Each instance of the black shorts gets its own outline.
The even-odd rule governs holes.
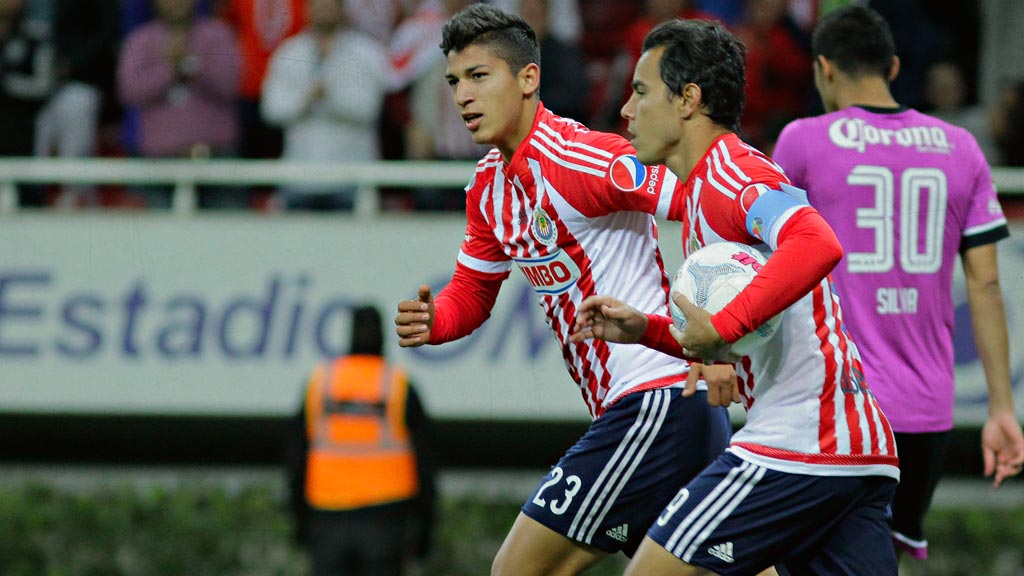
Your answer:
[[[929,508],[936,488],[941,478],[945,453],[949,438],[949,431],[924,433],[894,433],[898,452],[901,478],[892,503],[892,532],[895,546],[915,558],[922,559],[927,558],[927,542],[924,532],[924,518]]]
[[[882,476],[812,476],[771,470],[743,460],[727,451],[677,494],[651,527],[648,534],[651,539],[682,560],[724,576],[754,575],[774,564],[781,575],[827,574],[833,576],[877,576],[897,574],[897,560],[890,538],[888,506],[895,490],[896,480]]]
[[[642,540],[648,528],[681,485],[692,479],[726,448],[732,431],[727,409],[709,406],[705,391],[685,399],[678,388],[632,393],[618,401],[592,423],[588,431],[549,472],[522,509],[525,515],[568,538],[610,553],[621,551],[631,556]]]

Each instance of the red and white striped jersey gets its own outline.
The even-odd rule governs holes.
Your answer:
[[[730,450],[744,459],[769,468],[793,473],[817,475],[881,475],[899,478],[898,461],[891,428],[864,380],[860,354],[844,326],[841,308],[830,276],[826,276],[806,295],[785,311],[778,336],[741,362],[737,369],[741,379],[741,392],[747,412],[747,423],[733,436]],[[660,204],[669,206],[666,217],[683,222],[683,250],[686,255],[705,245],[729,240],[751,245],[769,255],[779,247],[779,232],[798,211],[811,210],[802,191],[792,187],[780,167],[766,156],[741,141],[734,133],[717,138],[672,200]]]
[[[560,346],[568,371],[578,385],[591,416],[597,418],[613,402],[628,392],[683,385],[689,364],[642,346],[617,344],[596,340],[575,344],[568,342],[581,300],[595,294],[618,296],[643,312],[667,315],[668,281],[657,241],[657,227],[653,215],[662,190],[672,190],[679,182],[664,166],[646,167],[638,161],[630,143],[618,135],[593,132],[573,120],[558,117],[539,105],[534,127],[506,165],[496,148],[481,160],[467,189],[467,227],[456,270],[460,293],[495,291],[494,284],[501,283],[515,264],[535,290],[547,322]]]

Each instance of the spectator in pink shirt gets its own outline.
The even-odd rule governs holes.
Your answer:
[[[121,50],[117,73],[117,82],[121,102],[140,109],[141,123],[140,154],[147,157],[183,157],[202,158],[233,155],[237,147],[237,120],[235,106],[238,90],[239,58],[233,33],[227,25],[215,19],[194,16],[196,0],[154,0],[157,19],[136,29],[128,36]],[[218,198],[200,196],[200,206],[223,205],[232,194],[218,194]],[[158,194],[147,194],[151,205],[169,205],[170,193],[165,191]]]

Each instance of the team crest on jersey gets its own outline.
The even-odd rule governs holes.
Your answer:
[[[556,225],[542,208],[539,205],[534,212],[534,219],[532,229],[533,234],[537,241],[546,246],[551,246],[557,244],[558,234]]]
[[[647,176],[647,167],[638,160],[636,156],[632,155],[624,155],[616,158],[612,161],[609,171],[609,177],[613,185],[620,190],[627,192],[632,192],[638,190],[645,183]]]

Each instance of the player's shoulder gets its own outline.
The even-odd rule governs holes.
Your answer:
[[[586,181],[596,185],[595,179],[625,191],[637,190],[646,180],[648,169],[636,158],[635,150],[628,140],[617,134],[590,130],[581,123],[548,113],[541,117],[528,145],[534,150],[532,154],[545,168],[553,182]],[[592,194],[595,189],[588,189]]]
[[[583,124],[573,119],[561,117],[551,113],[546,113],[539,119],[535,133],[534,138],[554,151],[559,153],[574,152],[586,154],[604,158],[610,158],[617,154],[634,151],[629,142],[622,136],[617,134],[592,130]]]
[[[943,119],[908,107],[900,113],[900,124],[894,135],[895,143],[900,146],[912,148],[921,152],[947,154],[957,163],[969,163],[976,167],[986,163],[985,157],[974,135],[967,129]]]
[[[465,188],[466,194],[480,193],[490,184],[494,181],[499,167],[504,163],[501,154],[498,148],[492,148],[478,161],[474,169],[474,172]]]
[[[795,119],[786,124],[783,128],[778,138],[780,142],[790,139],[812,138],[817,135],[826,134],[830,126],[837,121],[842,120],[849,116],[841,110],[835,112]]]
[[[940,129],[948,135],[947,139],[951,141],[969,142],[976,144],[976,139],[972,133],[967,129],[963,127],[949,122],[941,118],[912,109],[908,110],[917,121],[915,123]]]
[[[709,170],[722,175],[726,181],[737,182],[741,189],[754,184],[766,184],[773,185],[779,182],[789,183],[783,169],[766,154],[733,134],[719,140],[713,145],[709,165]]]

